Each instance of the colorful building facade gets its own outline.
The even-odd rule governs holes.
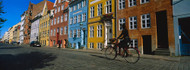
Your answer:
[[[173,0],[173,15],[174,27],[175,43],[175,53],[176,51],[175,55],[178,56],[190,55],[190,33],[189,29],[190,25],[189,22],[190,24],[190,10],[189,3],[190,5],[190,0]]]
[[[157,54],[159,52],[158,54],[160,55],[174,55],[175,53],[174,49],[175,50],[174,31],[173,25],[172,10],[172,4],[171,0],[157,0],[159,1],[151,0],[134,0],[136,1],[130,0],[126,0],[128,1],[122,0],[117,0],[117,24],[117,34],[119,35],[123,29],[122,30],[122,25],[126,23],[126,27],[129,33],[129,35],[132,40],[132,45],[130,46],[136,47],[138,48],[141,54]]]
[[[56,47],[60,47],[65,48],[68,38],[67,36],[68,34],[68,17],[69,13],[68,15],[69,11],[68,10],[69,0],[55,0],[54,7],[54,11],[53,15],[50,15],[51,19],[49,20],[51,21],[50,24],[51,22],[50,29],[50,33],[51,31],[50,36],[50,45],[52,48],[52,46]]]
[[[55,4],[49,1],[46,1],[46,2],[43,9],[42,14],[41,12],[42,17],[40,18],[39,31],[39,41],[41,44],[42,45],[49,46],[49,41],[50,43],[49,39],[50,27],[50,17],[51,9],[53,9],[53,4]]]
[[[99,49],[103,47],[106,47],[108,45],[109,39],[114,38],[116,36],[115,31],[115,18],[113,17],[117,16],[115,14],[115,0],[89,0],[89,5],[88,10],[89,8],[88,13],[89,13],[88,18],[88,48],[95,49]]]
[[[87,47],[87,24],[88,18],[87,20],[88,12],[88,0],[71,0],[70,4],[69,5],[69,18],[68,29],[69,27],[68,32],[68,39],[71,47],[76,48],[74,49],[85,48]]]

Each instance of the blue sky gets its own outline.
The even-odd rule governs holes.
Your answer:
[[[4,34],[7,30],[8,31],[9,28],[18,23],[21,21],[21,17],[20,16],[23,12],[27,10],[28,6],[30,1],[35,4],[39,3],[40,2],[44,0],[0,0],[1,1],[3,1],[3,5],[4,9],[3,7],[4,12],[6,12],[6,14],[0,16],[1,17],[8,19],[7,20],[3,25],[3,26],[0,30],[1,30],[0,37],[1,38]],[[54,0],[48,0],[54,3],[56,1]]]

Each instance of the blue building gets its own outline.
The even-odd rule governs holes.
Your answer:
[[[189,5],[190,7],[189,3],[190,5],[190,0],[173,0],[173,15],[174,25],[175,41],[175,50],[176,54],[174,55],[179,56],[186,55],[190,55],[190,9]]]
[[[86,48],[87,46],[87,25],[88,19],[87,21],[88,12],[87,14],[88,10],[88,0],[71,0],[71,1],[69,5],[69,13],[70,11],[69,16],[68,31],[68,38],[69,42],[73,48],[78,49],[83,47]]]

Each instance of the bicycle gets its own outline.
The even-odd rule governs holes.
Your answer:
[[[107,43],[110,45],[108,46],[107,47],[105,51],[105,54],[106,58],[111,59],[109,60],[114,60],[117,56],[118,55],[119,55],[122,56],[128,63],[132,63],[133,64],[137,62],[138,62],[138,61],[140,58],[140,53],[136,47],[129,47],[129,46],[131,42],[128,43],[127,47],[120,48],[121,52],[120,50],[119,54],[118,53],[118,49],[116,49],[120,47],[119,46],[118,43],[113,43],[115,42],[113,41],[118,42],[118,39],[112,40],[114,39],[110,39],[111,41],[111,43]]]

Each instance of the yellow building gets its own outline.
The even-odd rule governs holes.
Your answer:
[[[40,18],[39,31],[39,42],[42,44],[40,45],[49,46],[49,40],[50,26],[50,17],[49,16],[51,12],[50,11],[52,8],[53,10],[53,3],[49,1],[46,1],[46,2],[43,9],[42,13],[42,17]]]
[[[14,32],[16,28],[16,27],[20,25],[20,23],[17,24],[13,26],[14,27],[9,28],[9,43],[14,42],[12,41],[17,41],[13,39],[15,38],[14,37],[18,35],[16,34],[14,34]]]
[[[115,17],[114,19],[115,15],[115,0],[89,0],[89,9],[88,14],[89,12],[88,19],[88,48],[93,49],[93,48],[95,49],[99,49],[99,48],[107,46],[107,44],[111,38],[115,38]]]

